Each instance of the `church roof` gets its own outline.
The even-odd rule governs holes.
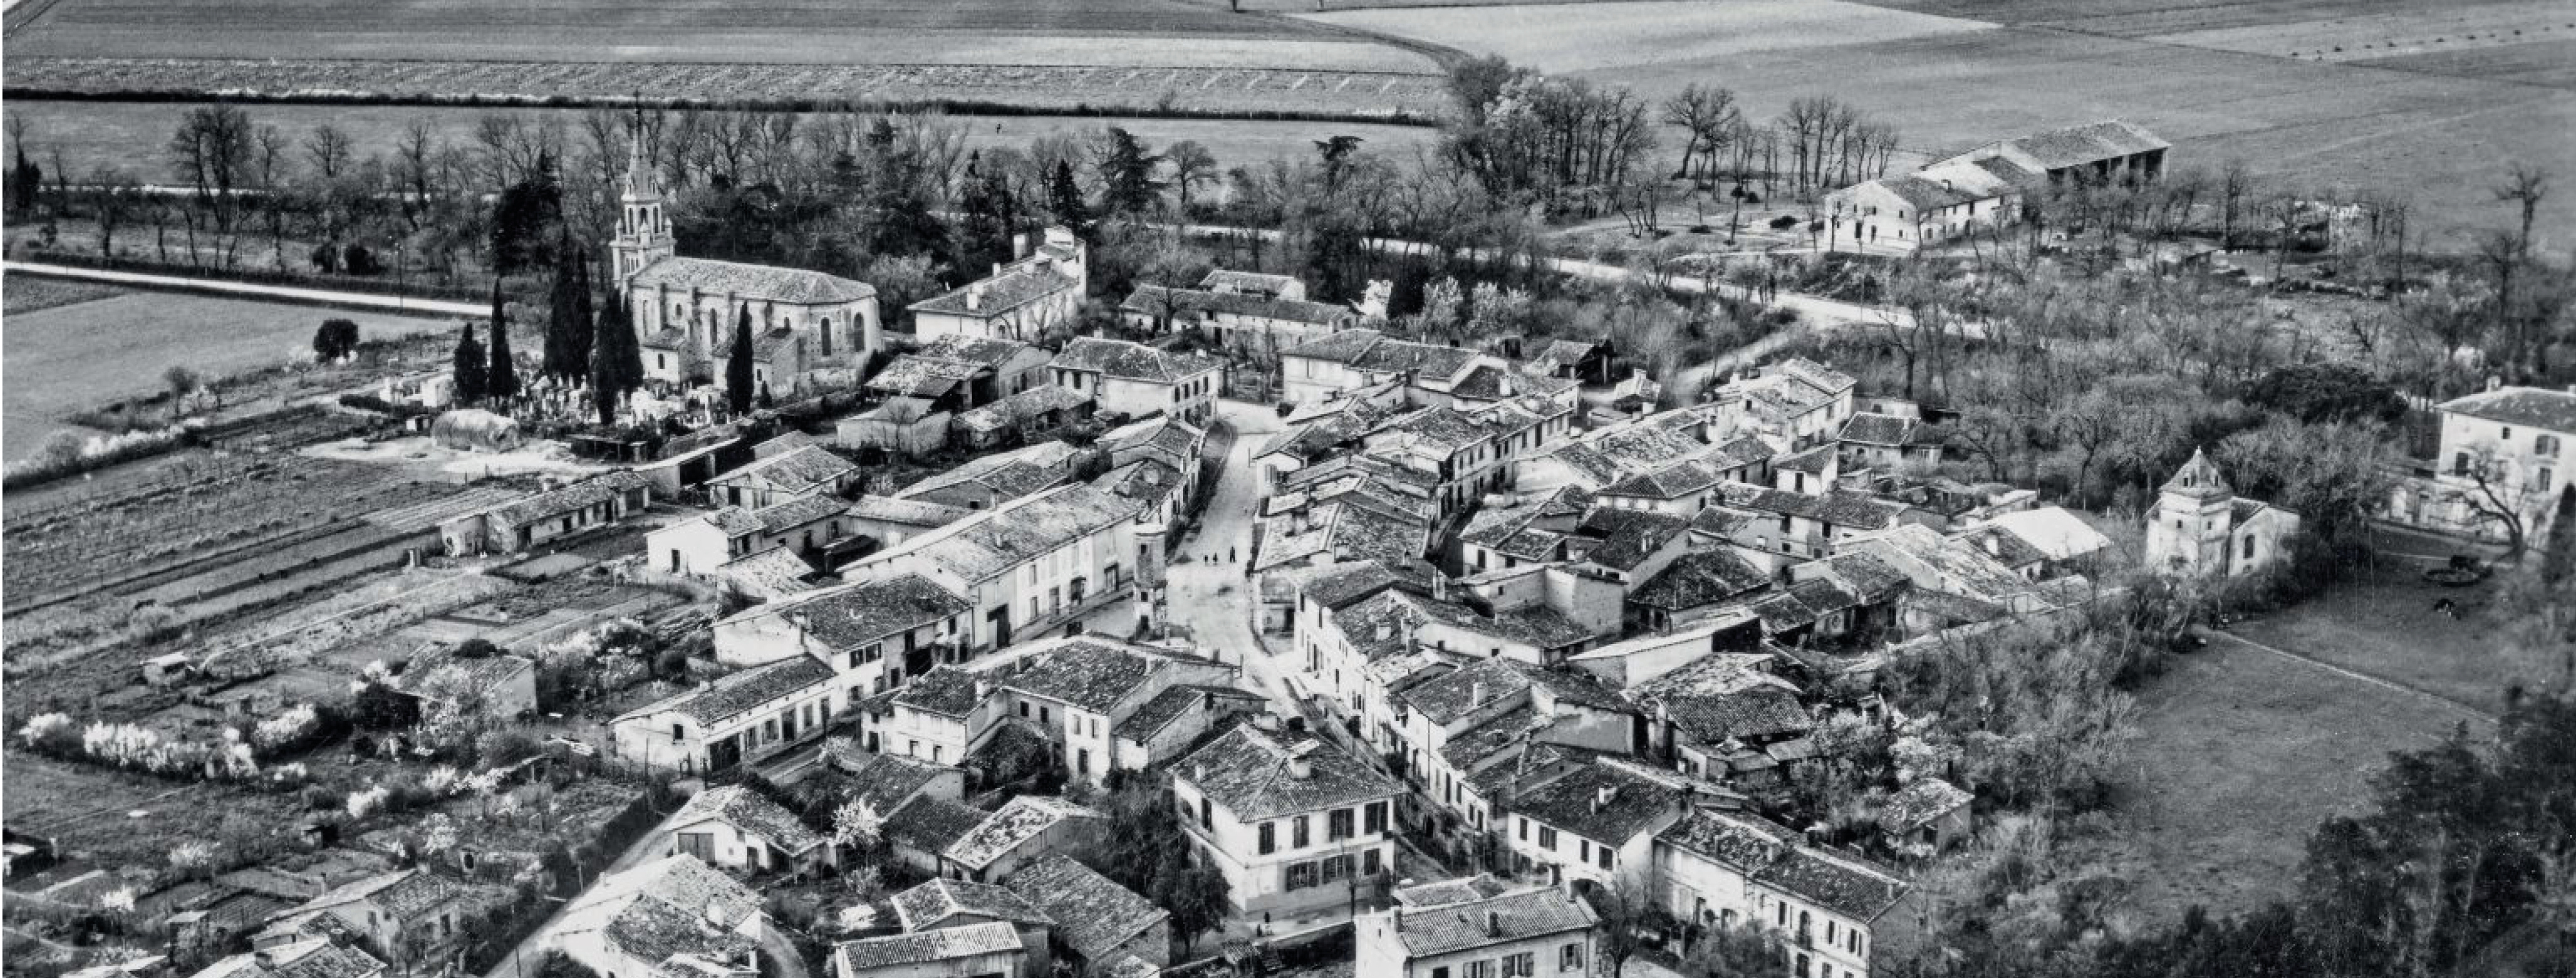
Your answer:
[[[2224,498],[2233,495],[2232,490],[2215,464],[2207,459],[2203,451],[2196,449],[2193,456],[2161,489],[2161,493],[2178,495],[2201,500]]]
[[[815,271],[673,256],[655,261],[636,274],[632,284],[643,288],[666,287],[674,290],[724,296],[740,301],[767,301],[798,305],[836,304],[874,298],[876,291],[871,285]]]

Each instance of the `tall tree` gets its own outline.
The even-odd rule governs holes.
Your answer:
[[[590,277],[591,254],[585,247],[576,247],[571,250],[573,274],[572,297],[574,312],[568,327],[566,346],[569,379],[577,379],[587,374],[595,340],[594,331],[596,323]]]
[[[627,314],[622,296],[612,296],[600,316],[595,333],[596,340],[590,358],[590,383],[592,396],[601,426],[614,425],[618,404],[630,388],[625,382],[622,366],[625,361],[624,351],[635,346],[632,329],[624,323]]]
[[[1158,208],[1164,184],[1154,176],[1164,159],[1123,128],[1113,127],[1108,132],[1109,145],[1099,158],[1098,167],[1104,190],[1102,210],[1105,214],[1131,216],[1145,214]]]
[[[558,236],[558,252],[560,259],[554,267],[548,294],[548,314],[541,359],[541,371],[545,376],[561,378],[575,375],[569,347],[576,307],[573,289],[571,252],[568,233]]]
[[[1051,176],[1048,191],[1049,207],[1055,221],[1071,230],[1086,242],[1095,240],[1095,229],[1092,216],[1076,180],[1069,160],[1059,159]]]
[[[730,408],[737,415],[750,413],[757,395],[753,337],[749,310],[746,304],[739,308],[736,328],[726,366],[726,387]]]
[[[494,283],[492,303],[492,338],[490,346],[490,365],[484,381],[485,393],[496,400],[507,400],[515,397],[521,390],[509,344],[509,331],[504,297],[497,277]]]
[[[488,360],[483,346],[475,339],[473,325],[469,322],[464,326],[453,356],[452,376],[455,388],[454,399],[457,404],[472,404],[481,400],[485,395]]]

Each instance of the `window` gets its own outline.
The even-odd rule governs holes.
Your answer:
[[[1350,878],[1354,860],[1349,855],[1336,855],[1322,861],[1322,882],[1327,884]]]
[[[2242,553],[2244,558],[2250,560],[2254,558],[2256,549],[2256,538],[2250,534],[2243,539]]]
[[[1518,825],[1518,836],[1522,841],[1526,841],[1530,838],[1529,823],[1525,817],[1521,817],[1517,819]]]
[[[1588,840],[1578,839],[1578,857],[1580,861],[1589,862],[1592,858],[1591,845]]]
[[[1560,951],[1560,962],[1559,967],[1561,971],[1579,971],[1583,969],[1585,956],[1583,943],[1573,942],[1563,946]]]
[[[1388,802],[1380,801],[1367,803],[1363,809],[1363,831],[1373,834],[1381,834],[1387,831],[1388,823]]]
[[[1538,846],[1544,850],[1555,851],[1557,831],[1550,827],[1542,825],[1538,831]]]
[[[1372,876],[1381,874],[1385,869],[1380,851],[1376,849],[1369,849],[1362,854],[1362,870],[1364,874]]]
[[[1292,823],[1292,848],[1304,848],[1311,844],[1310,831],[1310,817],[1301,815],[1293,818]]]
[[[1535,952],[1524,952],[1508,956],[1504,960],[1506,974],[1529,978],[1535,974]]]
[[[1212,828],[1212,806],[1207,798],[1203,797],[1199,800],[1198,817],[1202,828]]]
[[[1292,891],[1316,886],[1317,866],[1313,861],[1288,865],[1285,872],[1285,889]]]
[[[1030,704],[1025,701],[1023,701],[1018,704],[1018,715],[1023,718],[1027,718],[1030,714]]]
[[[1494,978],[1495,961],[1469,961],[1465,966],[1465,978]]]
[[[2559,440],[2553,435],[2540,435],[2535,437],[2533,451],[2535,455],[2555,457],[2558,453],[2559,449]]]
[[[1276,823],[1266,822],[1259,825],[1257,833],[1257,853],[1266,855],[1276,851]]]
[[[1605,870],[1615,870],[1615,851],[1609,847],[1603,846],[1598,851],[1598,865]]]
[[[1346,808],[1329,811],[1327,817],[1327,841],[1336,841],[1349,838],[1354,835],[1355,810]]]

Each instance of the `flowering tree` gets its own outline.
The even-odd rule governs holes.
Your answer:
[[[855,799],[842,805],[834,811],[832,843],[845,849],[861,850],[873,848],[882,840],[884,819],[868,800]]]

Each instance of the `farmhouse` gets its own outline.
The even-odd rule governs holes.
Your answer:
[[[743,670],[624,714],[611,721],[611,748],[614,755],[631,763],[686,773],[721,771],[745,760],[768,756],[822,730],[833,714],[834,669],[812,657],[798,657]]]
[[[447,554],[460,557],[521,552],[584,531],[618,522],[644,510],[651,500],[650,483],[645,477],[628,471],[615,471],[444,521],[438,527]]]
[[[638,133],[620,195],[617,233],[610,245],[614,279],[632,314],[648,380],[673,388],[724,376],[738,323],[748,319],[755,339],[755,377],[762,386],[799,387],[813,371],[856,369],[885,344],[875,288],[866,284],[813,271],[678,257],[659,176],[645,156]]]
[[[253,941],[254,948],[293,942],[334,931],[357,934],[397,959],[435,961],[460,948],[466,936],[464,928],[480,913],[506,899],[506,889],[462,881],[424,868],[414,867],[368,877],[336,887],[277,917]]]
[[[809,445],[765,458],[708,481],[708,494],[719,505],[764,509],[794,499],[818,495],[841,496],[859,477],[859,466],[821,447]]]
[[[2167,168],[2167,157],[2171,144],[2142,127],[2120,120],[2108,120],[2060,128],[1987,144],[1928,164],[1926,172],[1955,164],[2002,160],[2021,172],[2043,176],[2049,186],[2082,181],[2103,186],[2115,182],[2127,184],[2156,180]]]
[[[1131,327],[1158,334],[1187,329],[1206,330],[1223,346],[1274,350],[1294,346],[1356,325],[1362,313],[1350,307],[1306,300],[1305,283],[1293,277],[1214,269],[1194,290],[1140,283],[1119,307],[1122,318]]]
[[[1021,978],[1029,974],[1027,953],[1018,930],[1010,923],[998,921],[840,942],[833,950],[832,978]]]

